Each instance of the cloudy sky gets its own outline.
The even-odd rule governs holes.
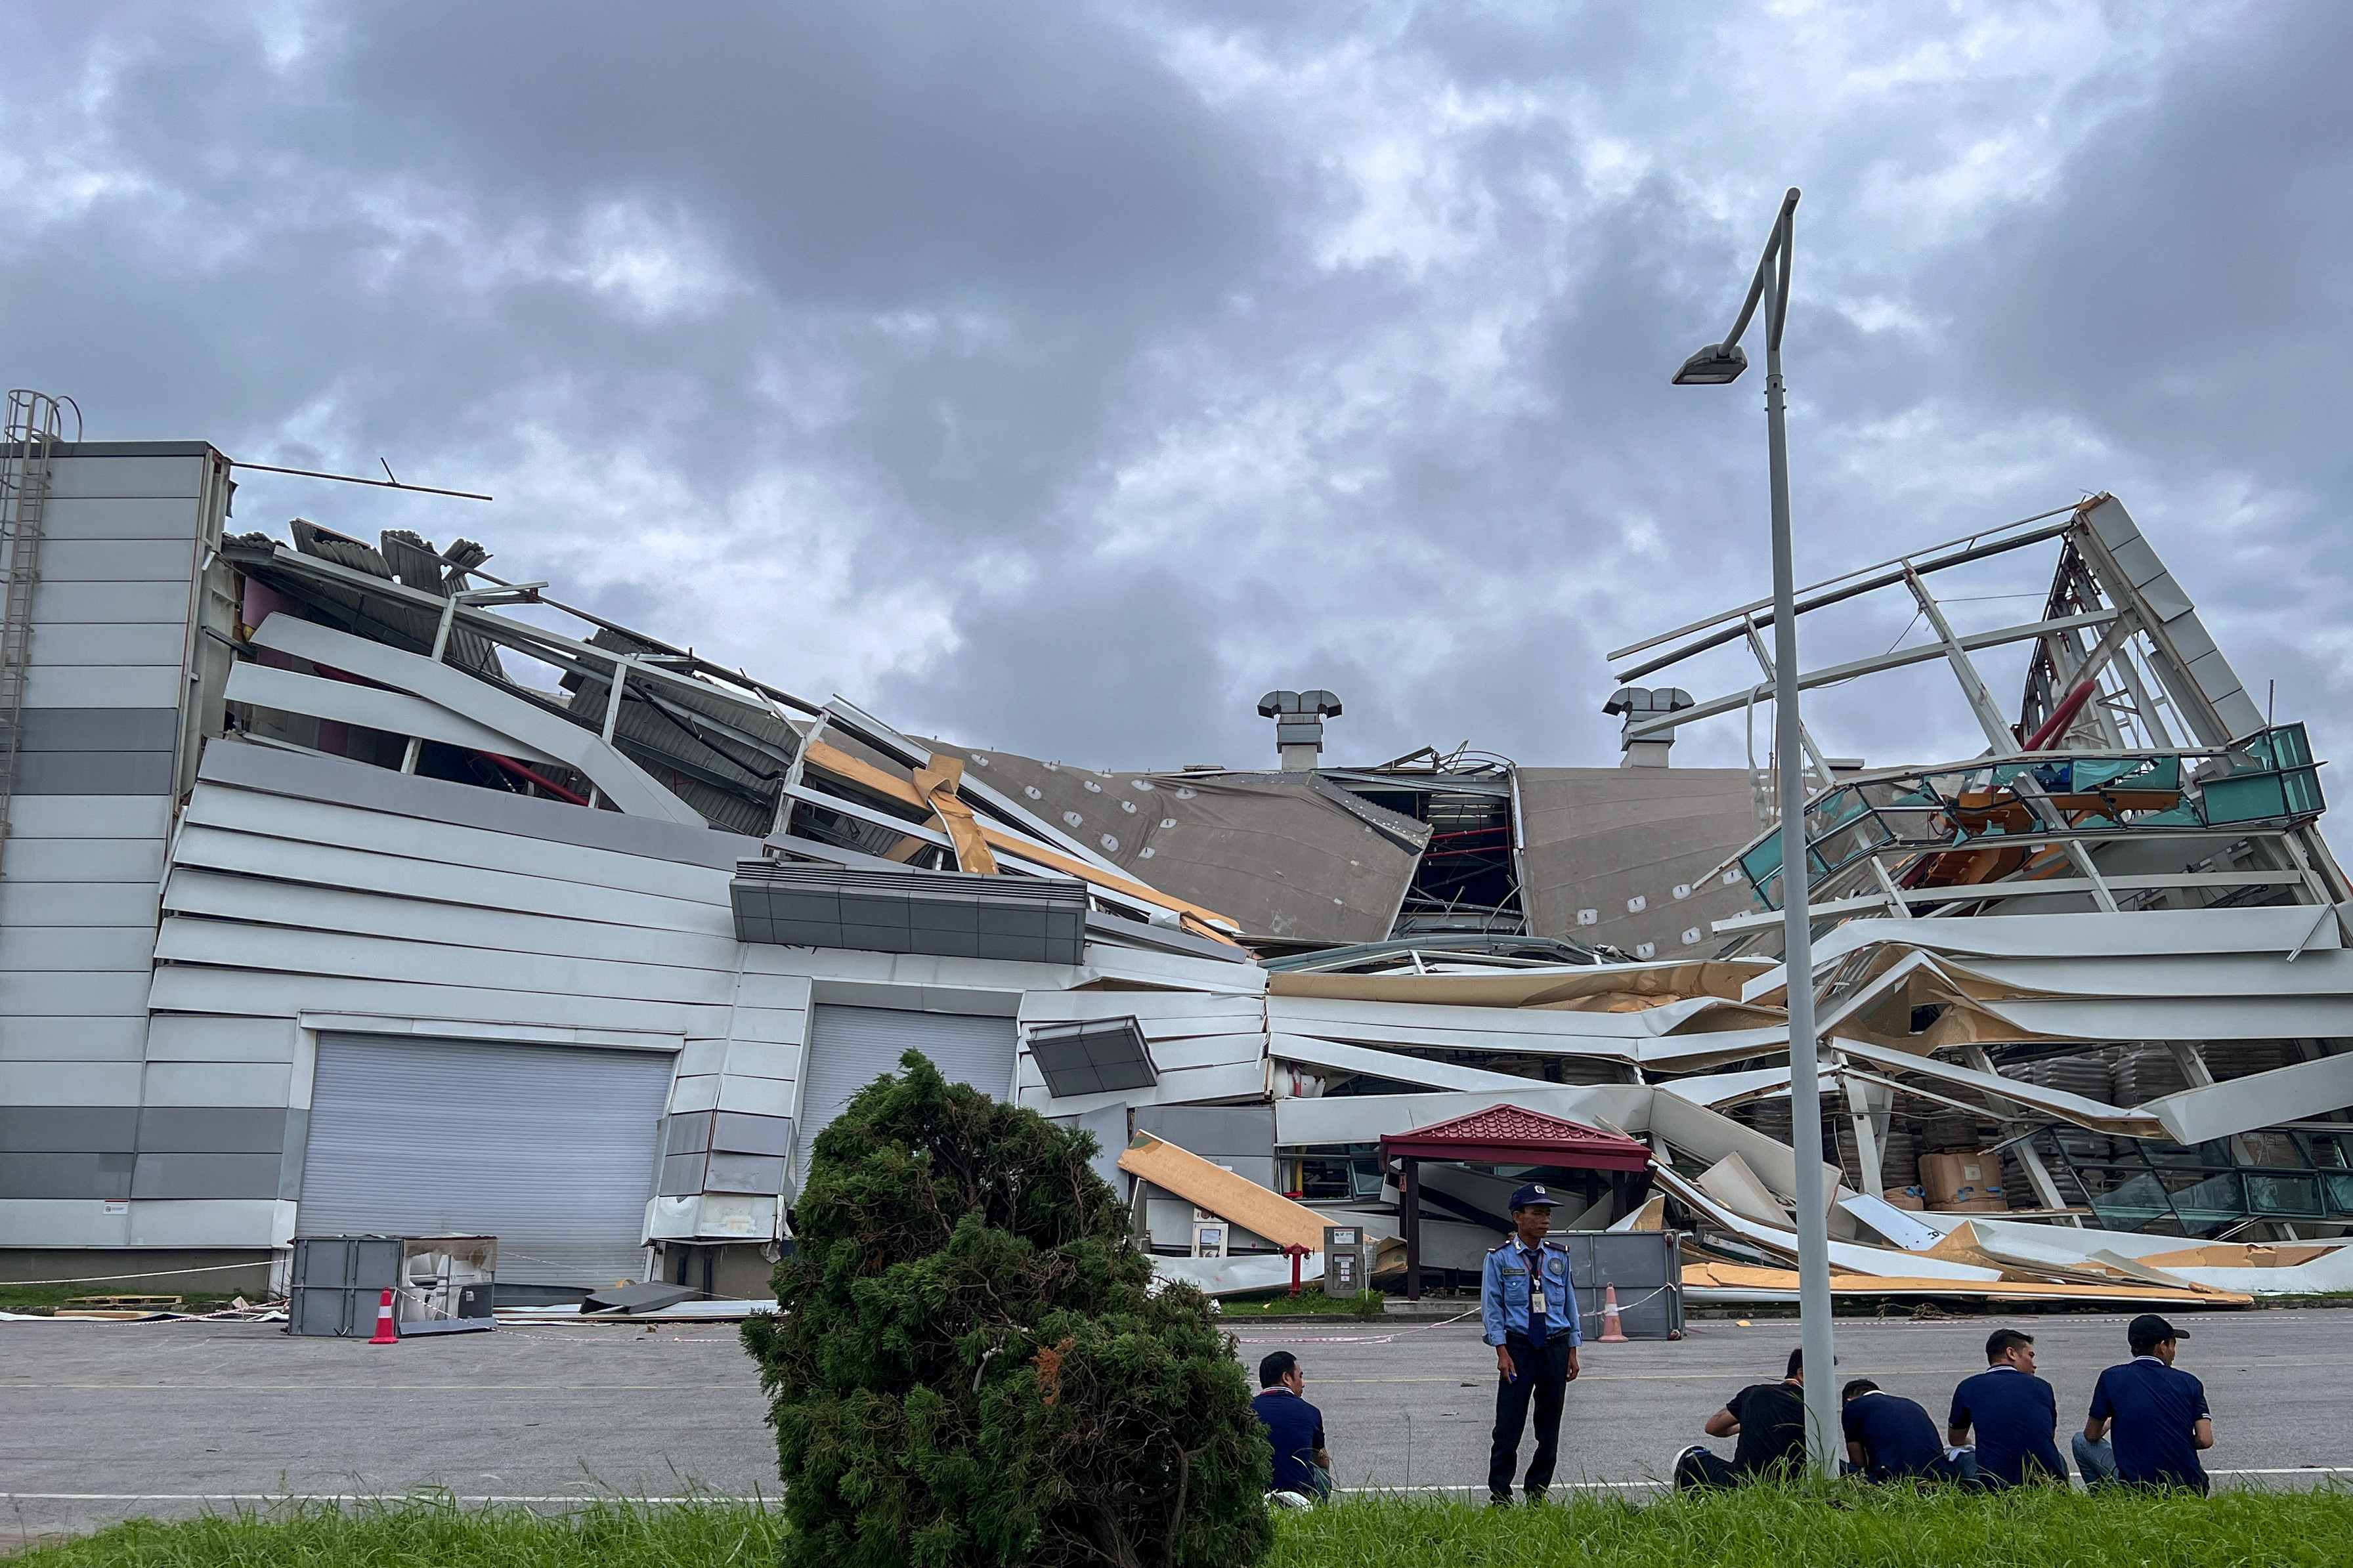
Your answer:
[[[1683,355],[1722,334],[1783,188],[1803,187],[1788,368],[1800,576],[1819,576],[2107,489],[2124,498],[2204,610],[2245,680],[2341,752],[2353,726],[2353,542],[2346,530],[2353,121],[2342,106],[2353,6],[2311,4],[1173,4],[329,5],[51,7],[0,63],[0,339],[8,382],[74,395],[94,439],[206,438],[233,457],[493,491],[489,507],[248,475],[237,522],[281,533],[287,518],[484,539],[504,570],[816,698],[839,690],[912,731],[1103,766],[1271,761],[1256,696],[1278,685],[1338,690],[1332,756],[1355,762],[1464,741],[1537,763],[1614,763],[1606,649],[1766,591],[1761,374],[1726,390],[1669,387]],[[1829,749],[1890,762],[1972,752],[1980,742],[1947,678],[1926,671],[1826,695],[1815,719]],[[2045,555],[1956,584],[1966,626],[2031,619]],[[1894,603],[1809,628],[1810,665],[1922,637]],[[1725,720],[1686,737],[1678,762],[1737,761],[1742,726]],[[1749,679],[1723,663],[1684,679],[1705,696]],[[1986,668],[2008,701],[2016,662]]]

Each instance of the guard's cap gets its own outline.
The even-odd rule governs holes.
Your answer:
[[[2147,1349],[2166,1341],[2190,1338],[2189,1331],[2176,1329],[2167,1319],[2156,1314],[2142,1314],[2133,1319],[2127,1329],[2128,1344],[2136,1354],[2144,1353]]]
[[[1514,1190],[1508,1206],[1513,1210],[1532,1207],[1556,1207],[1556,1201],[1542,1184],[1527,1184]]]

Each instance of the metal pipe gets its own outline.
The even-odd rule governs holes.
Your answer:
[[[1791,188],[1783,206],[1767,338],[1766,394],[1771,497],[1771,543],[1774,588],[1774,666],[1789,1053],[1792,1085],[1816,1085],[1820,1075],[1811,955],[1801,726],[1783,374],[1779,349],[1788,291],[1798,189]],[[1792,1141],[1809,1463],[1816,1474],[1834,1479],[1842,1446],[1837,1399],[1819,1091],[1792,1093]]]

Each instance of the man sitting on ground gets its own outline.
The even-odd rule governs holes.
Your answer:
[[[2142,1314],[2128,1324],[2127,1338],[2134,1360],[2105,1370],[2096,1384],[2085,1428],[2072,1443],[2078,1467],[2090,1489],[2118,1484],[2143,1487],[2178,1487],[2206,1493],[2210,1483],[2197,1455],[2214,1444],[2211,1419],[2200,1380],[2174,1367],[2179,1339],[2189,1336],[2156,1314]]]
[[[1955,1390],[1948,1417],[1947,1441],[1957,1448],[1968,1443],[1975,1428],[1975,1471],[1980,1483],[1997,1489],[2035,1482],[2065,1482],[2068,1471],[2055,1447],[2056,1401],[2051,1386],[2037,1375],[2032,1336],[2011,1329],[1995,1330],[1987,1342],[1988,1370],[1964,1380]]]
[[[1304,1375],[1294,1354],[1279,1350],[1263,1358],[1259,1370],[1262,1392],[1253,1399],[1253,1408],[1265,1429],[1274,1456],[1270,1492],[1280,1500],[1298,1506],[1330,1496],[1330,1463],[1320,1411],[1303,1399]]]
[[[1802,1350],[1791,1351],[1784,1381],[1744,1387],[1704,1424],[1704,1431],[1711,1437],[1737,1436],[1734,1457],[1729,1462],[1704,1446],[1694,1445],[1679,1455],[1672,1477],[1678,1489],[1729,1487],[1757,1479],[1788,1479],[1802,1471],[1806,1450]]]
[[[1852,1380],[1842,1390],[1842,1425],[1849,1458],[1853,1468],[1876,1484],[1905,1479],[1946,1480],[1959,1479],[1960,1469],[1947,1456],[1928,1412],[1914,1400],[1883,1392],[1872,1379]]]

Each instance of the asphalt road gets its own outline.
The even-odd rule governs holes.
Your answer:
[[[395,1496],[417,1488],[552,1505],[610,1491],[666,1498],[696,1487],[739,1496],[776,1490],[773,1447],[752,1365],[726,1325],[533,1327],[375,1347],[358,1341],[288,1338],[270,1327],[202,1323],[112,1325],[5,1322],[0,1335],[0,1539],[79,1530],[125,1516],[177,1515],[297,1494]],[[1493,1357],[1472,1327],[1259,1323],[1238,1328],[1246,1364],[1280,1347],[1302,1356],[1343,1485],[1416,1489],[1482,1485],[1493,1400]],[[2206,1381],[2219,1436],[2208,1463],[2219,1477],[2277,1486],[2353,1469],[2353,1442],[2338,1415],[2353,1357],[2353,1310],[2211,1314],[2197,1319],[2181,1364]],[[1640,1485],[1662,1474],[1704,1418],[1745,1383],[1775,1377],[1797,1333],[1787,1320],[1699,1323],[1683,1342],[1592,1346],[1569,1393],[1560,1484]],[[1867,1375],[1942,1414],[1954,1383],[1982,1366],[1983,1338],[2001,1319],[1956,1322],[1853,1321],[1840,1324],[1841,1376]],[[2122,1318],[2013,1319],[2034,1335],[2065,1426],[2079,1420],[2098,1370],[2125,1357]]]

